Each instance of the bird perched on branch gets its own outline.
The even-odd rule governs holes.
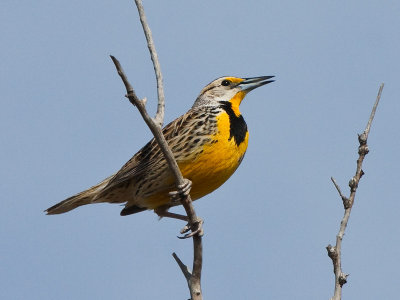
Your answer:
[[[192,182],[190,195],[194,201],[210,193],[219,187],[233,174],[240,164],[245,154],[248,144],[249,135],[245,121],[239,110],[239,106],[247,93],[256,88],[274,81],[270,79],[275,76],[264,76],[251,78],[223,77],[216,79],[204,88],[189,111],[164,127],[163,133],[170,148],[184,177]],[[64,213],[83,205],[103,202],[114,203],[125,203],[125,207],[121,212],[122,216],[128,215],[147,210],[153,210],[160,216],[174,217],[175,214],[169,213],[167,209],[181,203],[172,199],[170,193],[175,187],[175,180],[157,143],[153,138],[122,167],[118,172],[92,187],[69,198],[47,209],[47,214],[57,214]]]

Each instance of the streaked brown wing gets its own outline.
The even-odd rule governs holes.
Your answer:
[[[140,150],[115,174],[104,188],[102,194],[106,193],[111,189],[127,182],[136,177],[138,177],[145,173],[162,167],[166,162],[160,148],[154,138],[149,142]],[[163,128],[163,133],[169,145],[173,149],[181,144],[186,142],[182,135],[188,135],[192,126],[193,122],[198,114],[198,111],[189,111],[189,112],[170,123]]]

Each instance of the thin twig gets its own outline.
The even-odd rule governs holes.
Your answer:
[[[384,85],[384,83],[383,82],[380,86],[377,97],[372,110],[371,113],[370,117],[367,124],[366,128],[364,132],[366,134],[366,138],[368,138],[368,136],[372,122],[374,118],[376,110],[380,100],[382,92]]]
[[[192,274],[189,269],[180,259],[175,252],[172,255],[179,266],[187,281],[187,282],[189,286],[190,279],[192,275]]]
[[[339,186],[336,181],[333,177],[331,177],[331,181],[332,181],[339,194],[339,195],[341,198],[343,202],[344,207],[345,209],[349,207],[349,199],[343,195]]]
[[[163,86],[163,78],[158,58],[158,55],[155,48],[150,28],[149,28],[143,6],[141,0],[135,0],[135,4],[136,4],[140,19],[143,29],[147,42],[148,47],[156,76],[157,86],[158,99],[157,112],[154,118],[154,122],[161,127],[163,126],[164,118],[164,114],[165,100]]]
[[[370,130],[381,95],[384,86],[383,82],[380,86],[378,94],[369,119],[366,127],[363,133],[359,135],[358,139],[359,141],[359,147],[358,151],[359,157],[357,160],[357,167],[355,175],[349,180],[350,194],[348,198],[343,195],[338,184],[336,183],[335,179],[331,177],[333,183],[339,194],[342,199],[345,210],[344,215],[341,221],[339,231],[336,237],[336,246],[328,245],[326,248],[329,256],[332,260],[335,277],[335,286],[334,295],[330,300],[340,300],[343,286],[347,281],[348,274],[344,274],[341,267],[341,247],[343,238],[348,222],[354,202],[355,197],[359,182],[364,173],[362,169],[362,164],[365,157],[369,152],[367,144],[367,140]]]
[[[114,56],[110,55],[111,58],[114,63],[118,73],[123,81],[127,91],[127,95],[126,96],[133,105],[137,107],[144,120],[152,132],[158,144],[162,151],[170,169],[175,179],[178,192],[184,183],[184,179],[163,134],[159,125],[155,123],[151,117],[149,116],[145,107],[144,101],[139,99],[136,95],[125,74],[120,63]],[[202,253],[202,234],[196,234],[191,237],[193,237],[194,255],[193,266],[193,270],[189,286],[192,300],[198,300],[202,299],[201,286]],[[184,207],[187,214],[192,231],[196,231],[197,227],[202,225],[194,210],[190,196],[190,195],[182,197],[181,202]]]
[[[155,49],[150,29],[148,25],[141,0],[135,0],[144,32],[146,37],[147,43],[151,56],[157,80],[158,102],[157,112],[154,120],[149,116],[145,107],[146,99],[141,100],[137,97],[133,88],[130,84],[118,60],[114,56],[110,56],[126,88],[127,92],[126,96],[133,105],[137,107],[144,120],[152,132],[162,152],[175,179],[177,190],[181,196],[181,202],[185,210],[189,220],[190,229],[196,234],[190,235],[193,239],[193,249],[194,253],[193,262],[193,271],[188,282],[190,292],[192,300],[202,300],[201,283],[202,257],[202,228],[201,230],[202,221],[196,214],[191,199],[190,194],[181,193],[185,182],[178,166],[161,130],[164,117],[164,96],[161,69],[159,63],[157,53]],[[188,274],[183,272],[185,279]]]

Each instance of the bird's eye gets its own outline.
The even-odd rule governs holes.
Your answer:
[[[229,86],[231,82],[232,81],[227,80],[223,80],[221,84],[223,86]]]

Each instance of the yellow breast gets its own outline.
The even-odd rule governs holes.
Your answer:
[[[239,145],[232,135],[232,129],[230,116],[223,110],[217,117],[217,124],[218,130],[212,137],[211,142],[203,145],[202,153],[193,161],[178,164],[184,177],[192,181],[193,184],[191,192],[192,199],[195,200],[204,196],[221,186],[235,171],[239,165],[246,151],[248,144],[248,132],[246,127]],[[243,120],[244,127],[246,125]]]

